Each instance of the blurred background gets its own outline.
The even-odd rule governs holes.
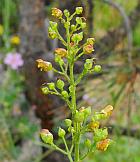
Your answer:
[[[85,31],[85,38],[94,37],[96,41],[95,46],[95,51],[93,55],[97,60],[97,63],[102,65],[102,72],[99,74],[92,74],[86,77],[79,86],[77,90],[78,106],[91,106],[93,111],[100,110],[108,104],[114,105],[114,110],[111,118],[101,125],[109,127],[110,135],[114,142],[106,152],[96,152],[88,157],[85,161],[88,162],[140,162],[140,71],[140,0],[62,0],[0,0],[0,162],[55,162],[67,161],[64,156],[51,150],[47,150],[40,140],[39,135],[40,128],[46,128],[55,133],[59,125],[63,125],[62,120],[70,115],[65,103],[56,96],[43,96],[40,90],[41,85],[47,82],[54,81],[59,77],[50,72],[47,74],[39,71],[36,67],[35,60],[41,58],[53,62],[53,50],[61,45],[58,40],[49,40],[47,30],[49,23],[49,19],[52,19],[51,14],[51,8],[56,7],[62,9],[68,9],[71,13],[74,12],[75,7],[82,6],[84,9],[83,17],[85,17],[87,22],[87,28]],[[78,74],[83,64],[82,58],[76,65],[75,73]],[[61,34],[64,35],[64,30],[60,27]]]

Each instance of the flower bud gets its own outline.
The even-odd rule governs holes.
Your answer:
[[[65,28],[68,28],[70,26],[70,22],[65,22],[64,25]]]
[[[74,31],[76,30],[76,25],[71,25],[71,30]]]
[[[69,11],[66,9],[64,11],[64,15],[67,17],[71,16],[70,15]]]
[[[97,121],[91,121],[88,125],[89,131],[94,131],[94,130],[99,128],[99,122]]]
[[[84,143],[86,147],[90,148],[91,146],[91,141],[88,139],[86,139]]]
[[[84,65],[84,68],[88,70],[90,70],[91,69],[93,64],[93,60],[91,59],[86,59],[86,61]]]
[[[83,46],[83,52],[86,54],[90,54],[94,51],[93,46],[94,45],[88,44],[87,44]]]
[[[63,48],[56,48],[54,52],[55,52],[55,54],[59,55],[61,57],[65,57],[67,55],[67,51]]]
[[[73,85],[71,85],[70,87],[69,85],[69,89],[70,95],[74,89]]]
[[[63,65],[64,63],[63,59],[59,56],[57,55],[55,55],[55,62],[58,63],[60,64],[58,65]]]
[[[88,107],[84,110],[84,114],[86,118],[91,115],[91,107],[90,106]]]
[[[79,110],[79,111],[84,113],[84,118],[86,119],[89,115],[90,117],[91,111],[91,107],[90,106],[86,108],[85,107],[81,107]]]
[[[96,144],[96,146],[97,150],[104,151],[106,151],[111,142],[111,140],[109,139],[105,139],[101,141]]]
[[[58,135],[59,137],[63,138],[64,137],[66,133],[65,130],[60,127],[59,126]]]
[[[107,128],[103,128],[105,129],[95,129],[94,132],[94,139],[96,142],[106,139],[108,135],[108,131]]]
[[[66,100],[69,96],[67,91],[62,91],[61,95],[62,95]]]
[[[106,115],[102,113],[97,112],[94,114],[94,117],[92,119],[93,121],[102,120],[102,119],[106,119]],[[94,120],[93,119],[94,119]]]
[[[50,29],[51,27],[52,31],[56,31],[57,29],[58,24],[56,22],[50,21]]]
[[[72,38],[72,42],[73,41],[77,43],[80,42],[83,38],[83,32],[81,32],[77,34],[73,34]]]
[[[83,7],[76,7],[76,12],[75,10],[76,14],[81,14],[83,11]]]
[[[63,14],[61,10],[57,8],[52,8],[52,16],[57,17],[55,18],[61,19]]]
[[[64,86],[64,82],[60,79],[58,79],[56,85],[58,89],[63,90]]]
[[[112,114],[113,108],[113,106],[110,105],[106,106],[102,111],[101,109],[101,113],[102,113],[107,117],[108,117]]]
[[[50,133],[48,129],[42,129],[40,133],[41,139],[42,139],[44,143],[48,144],[52,144],[53,142],[53,137],[52,133]]]
[[[65,119],[65,124],[67,127],[71,127],[72,123],[73,122],[69,119]]]
[[[0,36],[3,35],[4,31],[4,29],[2,25],[0,23]]]
[[[80,112],[79,110],[79,112],[77,111],[74,118],[75,121],[81,123],[84,121],[84,112]]]
[[[69,127],[68,130],[69,132],[74,133],[75,131],[73,127]]]
[[[50,38],[52,39],[56,39],[58,36],[56,32],[50,32],[48,33]]]
[[[50,62],[44,61],[41,59],[37,59],[36,61],[37,63],[37,67],[40,68],[41,71],[45,71],[46,72],[52,70],[52,64]]]
[[[81,27],[82,29],[86,28],[86,23],[81,23]]]
[[[78,24],[82,24],[82,18],[80,17],[76,17],[76,23]]]
[[[94,67],[94,71],[98,73],[99,72],[101,72],[101,66],[99,65],[95,65]]]
[[[48,94],[49,92],[49,91],[48,87],[42,87],[41,89],[43,93],[44,94]]]
[[[48,86],[50,90],[54,90],[55,89],[55,85],[52,81],[52,83],[48,83]]]

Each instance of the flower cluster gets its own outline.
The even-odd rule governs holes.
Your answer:
[[[101,70],[101,66],[95,64],[95,59],[90,57],[91,58],[86,59],[84,63],[82,72],[77,76],[74,75],[74,67],[75,63],[81,56],[85,55],[89,55],[93,54],[94,50],[94,46],[95,40],[94,38],[88,38],[82,46],[81,43],[83,41],[84,35],[83,29],[87,26],[84,18],[79,16],[83,13],[83,7],[77,7],[74,13],[73,12],[72,16],[68,10],[64,10],[63,13],[60,9],[54,8],[52,10],[52,15],[60,21],[64,27],[66,31],[66,38],[63,38],[60,34],[58,28],[58,23],[50,21],[50,25],[48,29],[49,33],[49,37],[52,39],[58,39],[63,43],[63,48],[58,48],[54,50],[55,60],[56,64],[59,64],[60,70],[55,69],[51,63],[40,59],[37,60],[37,67],[42,71],[46,72],[52,70],[56,73],[65,77],[65,80],[58,79],[56,82],[47,83],[46,85],[41,88],[43,93],[47,95],[47,94],[51,94],[56,95],[62,98],[67,104],[71,112],[71,118],[64,121],[67,131],[60,127],[59,126],[58,132],[58,136],[63,140],[66,150],[63,150],[55,144],[55,142],[52,133],[49,132],[49,130],[43,129],[40,134],[42,139],[45,143],[50,145],[52,148],[57,150],[68,156],[70,162],[78,162],[86,157],[87,153],[83,156],[81,155],[81,151],[79,145],[80,145],[82,136],[86,136],[87,133],[91,133],[93,135],[92,139],[88,139],[88,138],[84,141],[85,147],[88,151],[88,153],[93,152],[97,149],[98,150],[105,151],[108,147],[112,141],[108,137],[108,132],[107,128],[101,128],[100,124],[102,119],[107,119],[111,115],[113,108],[110,104],[99,112],[92,113],[91,107],[84,107],[78,108],[76,98],[76,87],[85,76],[90,73],[99,73]],[[66,136],[66,132],[70,133],[72,138],[71,145],[72,146],[68,146],[65,136]],[[69,88],[66,88],[65,83],[66,81]],[[74,19],[76,21],[70,21]]]

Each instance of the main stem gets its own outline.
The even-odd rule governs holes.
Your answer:
[[[79,146],[80,136],[79,129],[79,125],[78,123],[74,121],[74,117],[77,109],[76,102],[76,86],[74,76],[74,53],[70,61],[69,62],[70,78],[71,94],[71,105],[72,115],[72,119],[74,127],[75,132],[72,140],[74,141],[72,141],[74,144],[75,151],[74,155],[74,159],[75,161],[73,162],[79,162]],[[70,53],[70,36],[69,25],[66,30],[67,36],[67,46],[68,56]],[[67,23],[69,20],[70,19],[67,19]]]

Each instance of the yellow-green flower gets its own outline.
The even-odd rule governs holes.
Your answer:
[[[109,105],[107,105],[102,111],[101,109],[101,113],[102,113],[107,117],[108,117],[112,114],[113,108],[113,106]]]
[[[57,8],[52,8],[52,16],[57,17],[55,18],[61,19],[63,14],[61,10]]]
[[[3,27],[0,23],[0,36],[3,35],[4,31]]]
[[[97,143],[96,148],[101,151],[106,151],[108,147],[110,144],[111,140],[110,139],[107,139],[103,140]]]
[[[20,44],[20,40],[19,36],[13,36],[10,41],[11,41],[11,43],[15,45],[19,45]]]
[[[91,54],[94,50],[93,45],[89,44],[86,44],[85,46],[84,44],[83,51],[85,54]]]
[[[52,70],[52,64],[49,62],[45,61],[41,59],[37,59],[36,61],[37,63],[37,67],[40,68],[41,71],[45,71],[46,72]]]
[[[65,57],[67,55],[67,51],[63,48],[56,48],[54,52],[56,54],[61,57]]]

